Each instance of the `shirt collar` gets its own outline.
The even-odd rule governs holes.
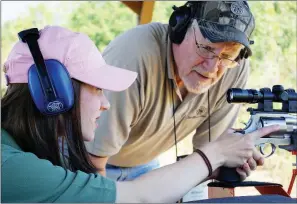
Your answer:
[[[168,77],[169,79],[173,79],[175,82],[176,84],[176,80],[174,76],[175,76],[174,70],[176,65],[175,64],[173,55],[172,46],[172,42],[170,40],[169,36],[167,36],[167,44],[166,42],[167,49],[166,47],[167,53],[167,57],[166,55],[167,61],[167,69]]]
[[[176,65],[174,59],[172,48],[172,42],[170,40],[169,35],[167,36],[166,45],[166,50],[167,56],[166,54],[167,63],[166,61],[167,69],[167,76],[170,81],[171,79],[174,85],[174,89],[180,100],[183,101],[180,91],[177,85],[175,74],[174,70],[176,70]]]

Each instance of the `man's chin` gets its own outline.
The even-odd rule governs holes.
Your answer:
[[[200,85],[196,87],[187,86],[187,85],[185,86],[188,92],[194,94],[202,94],[208,91],[211,86],[212,85],[208,85],[204,86]]]
[[[202,94],[206,92],[207,92],[208,89],[201,89],[203,90],[200,89],[198,90],[188,90],[189,93],[196,94]]]
[[[192,81],[187,77],[183,77],[180,79],[182,79],[184,86],[188,92],[188,93],[197,94],[201,94],[207,92],[207,90],[213,85],[210,83],[206,83],[204,84],[198,81],[194,82],[196,83],[191,83]]]

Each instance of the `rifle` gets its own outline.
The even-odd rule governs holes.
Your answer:
[[[250,118],[245,128],[241,130],[235,131],[244,134],[252,132],[260,128],[276,124],[280,124],[280,130],[258,139],[254,145],[260,147],[260,151],[266,158],[269,157],[275,153],[276,147],[292,152],[297,152],[297,94],[294,89],[286,89],[285,91],[283,85],[273,85],[272,90],[269,88],[261,88],[260,91],[253,89],[246,89],[232,88],[227,90],[227,99],[228,103],[247,103],[251,104],[258,103],[257,109],[249,108],[247,110],[250,114]],[[232,183],[236,183],[240,182],[240,177],[234,168],[221,167],[217,180],[223,182]],[[271,144],[271,153],[266,156],[264,152],[264,148],[266,144]],[[282,104],[281,109],[273,109],[273,102],[278,102]],[[296,165],[297,163],[297,155],[296,157]]]

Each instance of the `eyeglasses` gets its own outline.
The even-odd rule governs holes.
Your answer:
[[[226,57],[217,55],[217,54],[212,51],[213,49],[212,47],[201,44],[198,44],[197,40],[196,39],[195,29],[193,27],[195,41],[197,48],[197,49],[196,53],[203,58],[207,59],[211,59],[218,58],[222,66],[230,68],[233,68],[239,65],[239,62],[236,60],[235,59],[236,57],[233,59]]]

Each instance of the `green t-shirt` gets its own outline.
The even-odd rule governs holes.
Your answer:
[[[41,159],[32,153],[25,152],[20,148],[9,134],[5,130],[1,129],[1,151],[2,155],[1,172],[1,202],[7,203],[12,202],[14,203],[19,202],[25,203],[26,202],[34,203],[41,202],[94,202],[105,202],[114,203],[116,198],[116,187],[115,182],[102,176],[99,174],[87,174],[80,171],[72,172],[59,166],[54,166],[50,161]]]

